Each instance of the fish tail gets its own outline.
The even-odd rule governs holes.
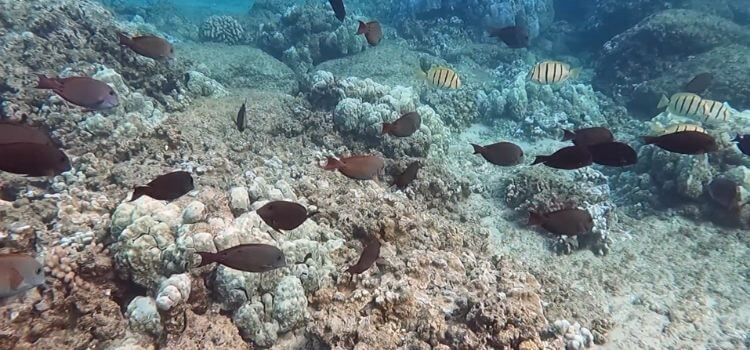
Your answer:
[[[537,164],[544,163],[549,160],[549,157],[551,156],[536,156],[535,160],[534,161],[531,165],[535,165]]]
[[[390,133],[390,132],[392,129],[393,124],[391,123],[384,122],[382,128],[381,135],[384,134]]]
[[[340,168],[343,164],[337,159],[333,157],[327,157],[327,161],[326,163],[323,167],[324,170],[334,170]]]
[[[542,223],[544,219],[542,215],[538,213],[533,211],[529,211],[528,225],[534,226],[538,225]]]
[[[134,201],[142,196],[146,194],[146,190],[148,189],[148,186],[135,186],[133,192],[132,197],[130,201],[130,202]]]
[[[657,142],[658,137],[654,136],[643,136],[642,138],[645,144],[653,144]]]
[[[566,141],[573,140],[575,137],[575,133],[574,133],[571,131],[564,129],[563,130],[564,134],[562,140],[562,141]]]
[[[474,153],[472,154],[479,154],[483,152],[485,147],[471,143],[472,146],[474,150]]]
[[[662,95],[660,100],[658,104],[657,105],[657,109],[661,109],[665,107],[669,104],[669,100],[666,95]]]
[[[359,22],[359,26],[357,31],[357,35],[359,35],[367,33],[368,30],[367,25],[366,23],[360,20]]]
[[[200,262],[195,268],[199,268],[207,265],[217,261],[216,258],[217,254],[216,253],[206,252],[194,252],[197,254],[201,257],[201,261]]]
[[[117,33],[119,42],[119,45],[124,46],[130,46],[132,43],[132,39],[124,34],[125,33]]]
[[[735,138],[731,141],[736,142],[741,142],[742,140],[742,136],[739,134],[737,134]]]
[[[320,211],[316,210],[307,214],[307,218],[309,218],[316,215],[320,214]]]
[[[56,79],[54,78],[50,78],[42,74],[38,74],[37,77],[38,78],[37,89],[50,89],[54,90],[60,88],[61,86],[60,82]]]
[[[414,76],[415,74],[415,78],[421,81],[427,79],[427,73],[420,67],[418,67],[415,71]]]
[[[570,69],[569,78],[572,79],[576,79],[580,76],[582,69],[580,68],[572,68],[574,69]]]

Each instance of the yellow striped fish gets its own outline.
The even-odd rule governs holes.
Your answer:
[[[461,81],[458,75],[451,69],[446,67],[441,66],[437,66],[431,68],[424,74],[427,81],[434,86],[450,89],[459,89],[461,86]]]
[[[670,134],[679,132],[690,131],[694,131],[704,133],[706,132],[705,129],[700,126],[692,124],[675,124],[677,125],[672,125],[663,130],[662,134]]]
[[[537,63],[532,69],[529,74],[530,80],[540,84],[559,84],[571,78],[575,78],[578,74],[578,69],[571,69],[570,65],[562,62],[549,60]]]
[[[699,117],[703,115],[702,99],[699,95],[691,93],[676,93],[669,99],[665,96],[662,97],[657,107],[659,109],[666,107],[669,113],[681,116],[690,117]]]
[[[731,112],[726,104],[721,102],[711,100],[703,99],[702,102],[702,114],[706,121],[709,119],[721,119],[726,122],[731,115]]]

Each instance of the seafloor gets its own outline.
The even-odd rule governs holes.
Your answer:
[[[545,0],[491,1],[528,16],[534,38],[530,49],[512,50],[472,28],[473,11],[399,18],[396,14],[431,6],[429,1],[388,2],[379,6],[353,1],[349,17],[340,25],[325,2],[257,1],[251,12],[195,21],[165,1],[139,4],[117,1],[55,0],[0,0],[0,117],[46,124],[72,159],[74,169],[47,181],[0,173],[0,182],[13,200],[0,202],[0,252],[26,252],[45,261],[50,286],[0,306],[0,349],[746,349],[750,347],[750,205],[734,216],[710,200],[705,188],[714,177],[729,177],[750,191],[750,159],[729,140],[750,129],[750,81],[750,28],[737,3],[728,1],[710,11],[698,1],[677,2],[669,8],[653,1],[577,3],[580,15]],[[684,156],[642,145],[639,136],[654,133],[682,119],[649,111],[654,95],[667,94],[702,70],[712,70],[716,79],[707,96],[728,101],[738,111],[729,122],[704,125],[715,133],[723,149],[707,156]],[[594,166],[569,172],[525,164],[562,146],[561,130],[604,125],[639,151],[639,164],[621,170]],[[109,83],[120,95],[122,106],[108,112],[85,112],[68,106],[47,91],[34,90],[35,74],[88,75]],[[218,266],[191,268],[193,250],[215,251],[250,242],[274,244],[283,250],[290,266],[260,275]],[[593,214],[596,226],[590,240],[559,240],[526,224],[528,209],[548,210],[569,206],[583,207]],[[174,168],[192,172],[197,190],[171,203],[145,198],[127,202],[132,188]],[[278,235],[252,210],[278,198],[296,201],[321,212],[296,230]],[[375,153],[386,158],[386,169],[377,181],[355,181],[319,167],[325,157]],[[169,64],[138,56],[116,44],[117,31],[163,35],[175,43],[176,59]],[[545,58],[563,59],[583,68],[581,78],[556,86],[538,86],[525,79],[532,63]],[[497,167],[472,154],[470,143],[485,144],[510,140],[524,148],[525,163],[515,167]],[[439,90],[414,77],[419,65],[446,64],[460,74],[464,86],[458,91]],[[381,123],[416,109],[424,121],[416,135],[402,140],[378,135]],[[358,277],[342,272],[359,258],[361,236],[375,234],[382,241],[379,261]],[[374,48],[354,33],[357,19],[384,17],[385,39]],[[416,159],[424,164],[415,182],[402,192],[390,186],[393,176]],[[247,100],[247,130],[237,131],[233,117]],[[606,20],[622,18],[617,27]],[[583,35],[597,42],[574,40]]]

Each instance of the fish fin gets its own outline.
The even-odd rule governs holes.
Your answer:
[[[485,148],[482,146],[471,143],[472,146],[474,150],[473,154],[481,154],[484,150]]]
[[[566,141],[573,140],[575,137],[576,136],[574,132],[564,129],[563,130],[564,134],[562,140],[562,141]]]
[[[146,195],[146,190],[150,188],[147,186],[136,186],[134,188],[132,196],[130,202],[134,201],[144,195]]]
[[[416,69],[414,74],[416,79],[420,81],[426,81],[427,77],[427,73],[420,67],[419,67]]]
[[[731,141],[734,142],[741,142],[742,140],[742,136],[739,134],[737,134],[735,138]]]
[[[39,89],[44,89],[59,90],[62,86],[62,84],[55,78],[50,78],[42,74],[38,74],[37,76],[38,80],[36,88]]]
[[[120,32],[121,33],[117,33],[119,42],[119,45],[124,46],[129,46],[133,44],[132,38],[131,38]]]
[[[529,211],[528,225],[536,226],[537,225],[541,224],[544,220],[544,216],[534,211]]]
[[[214,262],[217,262],[217,255],[216,253],[208,252],[194,252],[197,254],[201,257],[201,261],[200,262],[195,268],[199,268],[205,266]]]
[[[360,20],[359,23],[358,29],[356,34],[359,35],[367,33],[368,30],[367,25],[366,23]]]
[[[662,95],[657,105],[657,109],[661,109],[665,107],[669,104],[669,100],[666,95]]]
[[[325,165],[323,167],[324,170],[334,170],[339,168],[344,164],[341,161],[333,157],[327,157],[327,161]]]
[[[381,135],[386,134],[388,134],[392,129],[392,125],[394,124],[390,123],[384,122],[382,128]]]
[[[642,138],[645,144],[653,144],[657,142],[658,137],[656,136],[643,136]]]
[[[537,164],[544,163],[549,160],[549,157],[551,156],[536,156],[535,160],[534,161],[531,165],[535,165]]]

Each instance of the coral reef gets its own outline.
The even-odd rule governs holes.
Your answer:
[[[241,24],[233,18],[229,16],[218,16],[214,15],[206,18],[199,28],[199,36],[202,41],[217,42],[231,44],[237,44],[245,41],[245,31]]]

